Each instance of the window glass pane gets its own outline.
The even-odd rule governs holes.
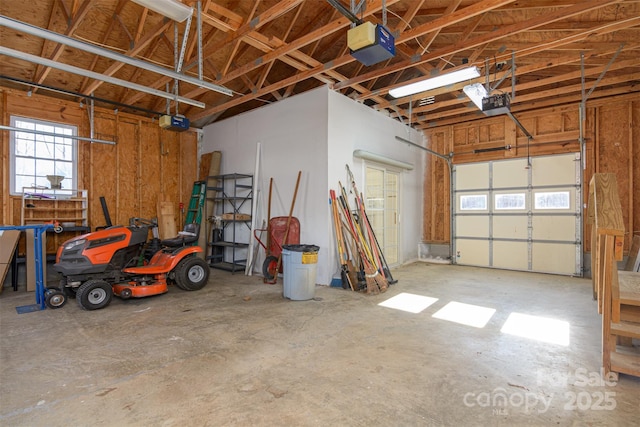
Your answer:
[[[51,175],[55,174],[55,165],[54,161],[50,160],[38,159],[36,161],[36,173],[41,176]]]
[[[570,209],[570,191],[563,191],[561,192],[545,192],[535,193],[535,209]]]
[[[63,176],[68,177],[72,176],[73,164],[68,162],[56,162],[56,173],[54,174]],[[71,187],[70,186],[70,183],[66,182],[64,183],[67,188]],[[67,181],[66,178],[65,181]]]
[[[520,193],[516,194],[495,194],[495,210],[524,210],[526,205],[525,202],[525,193]]]
[[[15,127],[60,135],[64,136],[44,135],[36,133],[15,131],[11,133],[10,141],[11,145],[11,194],[21,194],[23,187],[41,186],[47,188],[52,184],[46,179],[46,175],[61,175],[65,177],[64,188],[76,188],[76,147],[77,141],[66,136],[72,136],[76,134],[77,127],[31,119],[16,117],[11,117],[11,124]]]
[[[35,144],[33,139],[29,140],[25,139],[16,139],[15,144],[14,151],[15,155],[20,156],[34,156],[35,152]]]
[[[36,156],[41,158],[52,159],[54,158],[55,146],[52,140],[44,142],[36,142]]]
[[[16,175],[15,178],[15,185],[19,192],[22,192],[22,188],[25,187],[32,187],[35,183],[34,179],[32,175],[28,176],[22,175]]]
[[[33,158],[16,157],[15,164],[15,173],[22,175],[31,175],[31,176],[35,175],[35,162]]]
[[[59,160],[63,160],[70,161],[73,159],[73,151],[71,146],[65,145],[56,145],[55,150],[55,158]]]
[[[54,133],[55,131],[55,127],[53,126],[47,125],[42,123],[38,123],[37,125],[36,123],[36,130],[44,132]],[[49,136],[41,135],[46,138],[52,138]]]
[[[487,210],[487,195],[464,195],[460,197],[460,210]]]

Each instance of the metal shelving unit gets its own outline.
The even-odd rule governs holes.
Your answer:
[[[235,173],[207,177],[207,191],[216,193],[214,197],[209,197],[214,203],[214,212],[212,216],[213,222],[217,225],[212,228],[208,243],[210,252],[207,258],[211,267],[233,272],[245,270],[248,255],[251,227],[251,216],[253,193],[253,175]]]

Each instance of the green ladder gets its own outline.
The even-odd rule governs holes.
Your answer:
[[[192,192],[187,211],[186,215],[185,224],[195,223],[197,224],[201,224],[203,213],[204,207],[204,203],[206,196],[206,181],[195,181],[193,187]]]

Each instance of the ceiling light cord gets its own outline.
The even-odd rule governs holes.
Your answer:
[[[413,29],[412,28],[411,24],[396,13],[390,10],[387,12],[393,15],[403,22],[411,29]],[[424,47],[419,40],[418,37],[414,37],[415,40],[418,45],[422,51],[420,55],[422,55],[426,52],[428,52],[427,48]]]
[[[385,28],[386,28],[387,24],[387,13],[386,0],[382,0],[382,23]]]

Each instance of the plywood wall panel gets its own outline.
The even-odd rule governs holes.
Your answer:
[[[114,225],[118,224],[117,220],[118,216],[117,214],[119,206],[118,201],[118,182],[117,145],[95,143],[91,144],[90,155],[90,175],[88,192],[90,213],[89,222],[92,227],[105,224],[104,218],[99,198],[104,197],[110,212]],[[94,127],[95,132],[116,135],[116,121],[114,116],[96,115]]]
[[[449,171],[445,161],[427,153],[426,163],[425,182],[424,186],[425,192],[423,211],[426,212],[429,219],[423,226],[423,240],[430,242],[442,242],[448,240],[449,192],[448,193],[449,181]],[[432,134],[428,141],[428,148],[438,153],[447,154],[450,150],[450,142],[451,127],[446,127]]]
[[[138,122],[120,118],[117,119],[117,154],[118,174],[117,181],[118,207],[116,223],[121,224],[128,224],[129,218],[139,216],[139,179],[138,175],[139,171],[138,128]]]
[[[640,235],[640,100],[631,103],[631,121],[632,125],[631,130],[631,150],[632,158],[631,165],[633,190],[631,194],[632,198],[632,208],[633,214],[631,220],[631,230],[634,235]]]
[[[159,140],[160,129],[156,123],[149,123],[141,122],[140,143],[140,168],[141,172],[140,189],[141,197],[140,212],[140,216],[144,218],[151,218],[157,215],[156,211],[157,203],[162,194],[162,180],[164,173],[161,167],[160,138]]]
[[[168,131],[161,131],[160,136],[161,150],[162,190],[165,200],[171,201],[178,203],[180,188],[180,179],[178,175],[180,168],[180,144],[179,133]]]
[[[616,177],[619,195],[622,208],[625,229],[629,230],[631,226],[630,215],[630,188],[632,176],[631,172],[630,145],[631,141],[630,102],[615,102],[598,107],[598,132],[597,136],[598,142],[598,156],[599,160],[597,173],[614,173]],[[629,249],[629,239],[625,239],[625,252]]]
[[[195,132],[175,133],[161,130],[156,120],[103,108],[95,108],[93,134],[97,139],[116,140],[116,145],[78,141],[78,188],[88,189],[89,203],[89,225],[93,228],[106,225],[99,198],[105,196],[113,224],[126,224],[131,216],[151,218],[156,216],[156,205],[159,195],[167,194],[177,201],[186,192],[190,195],[192,184],[197,174],[197,136]],[[0,92],[0,117],[3,125],[8,125],[10,114],[76,125],[80,136],[91,137],[88,109],[78,103],[59,100],[36,94],[28,97],[24,92],[3,88]],[[2,223],[20,225],[21,197],[8,195],[9,165],[8,132],[1,132],[2,145],[0,171],[3,189],[0,199],[1,204],[0,219]],[[66,233],[47,240],[48,252],[53,253],[58,244],[70,236]],[[165,142],[166,155],[161,155],[161,133]]]
[[[181,169],[183,172],[181,175],[182,180],[178,203],[182,202],[186,208],[188,206],[194,182],[199,179],[198,174],[199,168],[197,163],[198,159],[197,133],[190,133],[189,135],[185,135],[180,142],[180,155]],[[178,227],[181,228],[185,218],[179,213],[179,222]]]
[[[82,121],[86,116],[85,110],[77,103],[73,103],[35,94],[28,96],[21,93],[7,92],[7,107],[9,114],[32,118],[36,119],[64,123],[79,126]]]

